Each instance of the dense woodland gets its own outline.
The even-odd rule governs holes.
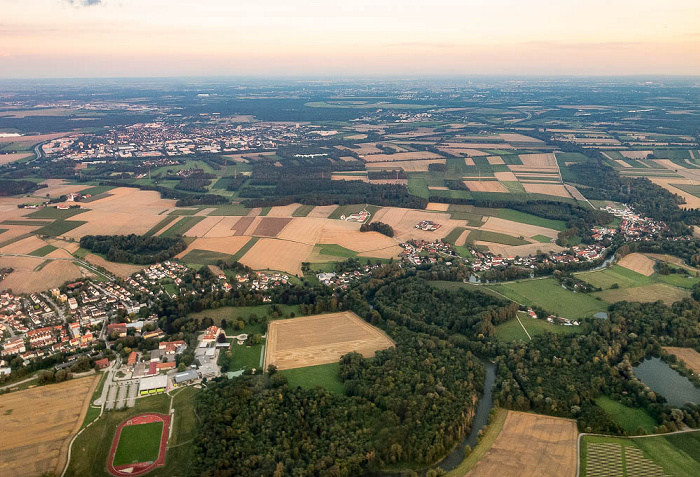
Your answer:
[[[131,234],[129,235],[85,235],[80,240],[80,246],[95,253],[104,255],[107,260],[115,262],[141,264],[150,264],[167,260],[186,249],[187,245],[181,237],[159,237],[153,236],[149,237]]]
[[[389,225],[385,223],[377,221],[379,222],[363,223],[360,228],[360,231],[363,232],[375,231],[380,233],[389,237],[394,237],[394,232],[393,228]]]

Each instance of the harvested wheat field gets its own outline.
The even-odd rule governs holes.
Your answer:
[[[34,156],[33,154],[25,152],[19,152],[21,153],[16,153],[0,154],[0,165],[4,165],[21,159]]]
[[[376,351],[393,347],[394,343],[388,336],[351,312],[343,312],[274,321],[269,324],[265,361],[266,366],[273,364],[280,370],[297,368],[337,362],[342,355],[355,351],[366,357],[374,357]]]
[[[302,274],[301,269],[301,262],[305,261],[313,249],[313,245],[269,238],[261,238],[239,261],[243,264],[248,266],[256,270],[273,270],[284,271],[299,276]]]
[[[359,231],[360,224],[356,222],[348,222],[341,220],[337,220],[306,217],[296,217],[278,234],[278,238],[312,245],[318,243],[323,231],[332,231],[334,230],[347,232],[354,231]]]
[[[284,206],[278,206],[272,207],[266,217],[291,217],[294,211],[302,205],[298,203],[294,203]]]
[[[509,169],[517,174],[518,173],[558,173],[558,169],[556,165],[554,166],[542,166],[518,165],[508,165]]]
[[[355,148],[351,148],[346,146],[335,146],[337,149],[349,151],[353,152],[359,155],[364,155],[379,154],[383,152],[382,150],[376,147],[376,143],[360,143],[362,144],[357,144]]]
[[[429,202],[426,207],[426,210],[441,211],[446,212],[451,204],[445,203],[441,203]]]
[[[515,175],[515,174],[509,171],[504,171],[502,172],[494,172],[494,177],[499,181],[504,182],[502,181],[509,182],[514,182],[518,181],[518,179]]]
[[[49,472],[59,475],[66,462],[68,446],[71,438],[80,428],[88,407],[90,399],[99,381],[99,376],[71,380],[61,383],[6,394],[0,397],[0,471],[2,475],[18,477],[33,477]]]
[[[573,477],[577,470],[577,442],[578,432],[575,420],[552,417],[513,411],[508,411],[504,425],[497,438],[472,471],[466,474],[470,477],[534,476]]]
[[[377,232],[361,232],[353,230],[323,229],[322,233],[319,239],[318,243],[323,244],[336,244],[348,249],[358,252],[361,256],[367,256],[377,258],[397,258],[402,249],[394,239],[386,236]]]
[[[679,178],[668,178],[648,177],[652,182],[666,189],[670,192],[678,195],[684,198],[685,203],[678,206],[682,208],[700,208],[700,198],[697,197],[676,187],[675,185],[681,185],[696,184],[697,181]]]
[[[38,189],[35,194],[43,196],[48,194],[52,197],[57,197],[74,192],[78,192],[87,188],[84,184],[67,184],[63,179],[47,179],[46,181],[39,183],[42,185],[46,185],[49,187]]]
[[[54,246],[67,251],[67,252],[72,254],[76,252],[80,247],[78,242],[71,242],[53,238],[45,240],[50,244]]]
[[[508,189],[496,180],[492,181],[475,181],[472,180],[468,181],[463,181],[463,182],[471,192],[488,192],[509,193]]]
[[[428,189],[431,190],[450,190],[448,187],[444,186],[428,186]]]
[[[399,242],[405,241],[411,239],[419,239],[431,241],[440,239],[447,235],[454,227],[464,227],[467,221],[451,219],[451,214],[444,212],[434,212],[419,210],[390,207],[386,207],[379,210],[375,215],[373,221],[378,221],[386,223],[394,229],[395,233],[394,239]],[[425,231],[415,228],[415,225],[424,220],[429,220],[442,226],[436,231]]]
[[[473,159],[469,157],[465,157],[464,159],[465,165],[470,166],[474,166],[475,164]]]
[[[231,236],[227,237],[197,238],[182,252],[177,255],[176,258],[181,258],[193,250],[204,250],[226,254],[234,254],[250,240],[250,236]]]
[[[47,243],[41,239],[36,236],[31,236],[8,245],[0,249],[0,252],[8,254],[28,254],[43,247],[47,245]]]
[[[457,156],[462,155],[466,155],[472,157],[486,156],[489,154],[476,149],[470,148],[450,147],[446,147],[438,146],[437,149],[442,152],[443,152]]]
[[[646,159],[649,155],[653,153],[654,152],[649,150],[646,150],[642,151],[619,151],[621,155],[627,158],[632,159]]]
[[[286,225],[292,221],[292,218],[276,217],[262,217],[259,223],[253,231],[252,235],[256,236],[275,237],[283,230]]]
[[[332,204],[333,205],[321,206],[317,206],[313,208],[309,214],[307,214],[306,218],[326,218],[330,216],[338,207],[338,205]]]
[[[669,347],[663,347],[663,350],[670,354],[674,355],[685,363],[685,366],[695,373],[700,373],[700,354],[696,350],[691,348]]]
[[[648,276],[652,275],[654,272],[655,261],[644,255],[639,253],[631,253],[619,260],[618,264],[623,267],[641,274]]]
[[[542,154],[528,154],[518,155],[523,165],[528,166],[540,167],[547,166],[556,166],[556,161],[555,157],[553,153],[546,153]]]
[[[487,160],[490,165],[494,165],[505,164],[504,160],[499,156],[489,156],[488,155]]]
[[[132,212],[117,213],[107,213],[99,211],[91,210],[80,215],[76,220],[85,221],[86,223],[78,227],[63,234],[66,237],[78,239],[86,235],[123,235],[134,234],[141,235],[147,232],[161,221],[162,217],[155,215],[139,215]]]
[[[364,175],[350,175],[336,174],[332,174],[331,176],[331,180],[338,181],[342,180],[343,181],[355,181],[368,182],[368,178]]]
[[[42,258],[18,257],[0,257],[0,268],[14,268],[13,272],[0,282],[0,289],[11,289],[15,294],[42,291],[62,285],[65,281],[94,276],[83,268],[76,266],[71,260],[46,260]]]
[[[99,255],[91,254],[86,254],[85,261],[103,268],[114,275],[124,278],[142,270],[143,270],[144,266],[122,263],[109,262]]]
[[[230,217],[212,216],[208,216],[196,224],[186,231],[184,235],[190,237],[202,237],[206,235],[218,224],[224,219]]]
[[[618,160],[620,159],[614,161],[621,167],[624,168],[632,168],[633,166],[623,160]]]
[[[540,194],[549,195],[566,198],[571,197],[564,185],[555,183],[549,184],[527,183],[522,183],[523,186],[526,192]]]

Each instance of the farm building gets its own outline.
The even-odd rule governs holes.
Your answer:
[[[139,394],[142,396],[150,394],[154,394],[164,392],[167,388],[167,375],[157,375],[150,377],[142,378],[139,383]]]

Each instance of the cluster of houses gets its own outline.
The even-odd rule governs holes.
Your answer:
[[[364,265],[360,265],[358,269],[341,273],[329,272],[323,272],[316,275],[319,281],[324,285],[336,288],[346,289],[350,283],[363,277],[368,276],[371,271],[382,266],[378,264],[369,265],[365,263]]]
[[[399,244],[404,249],[400,254],[401,259],[413,265],[419,265],[427,263],[437,263],[437,259],[441,256],[449,256],[450,260],[455,260],[457,257],[454,252],[453,247],[449,244],[439,240],[433,241],[427,241],[420,240],[416,241],[410,241]],[[450,261],[445,263],[450,266]]]
[[[629,205],[623,204],[621,207],[607,206],[601,209],[621,219],[619,230],[626,240],[632,241],[641,239],[647,237],[659,235],[663,232],[668,230],[668,226],[664,222],[655,220],[637,213]]]
[[[533,269],[540,263],[544,264],[549,263],[560,264],[585,262],[599,260],[604,256],[606,249],[603,245],[598,243],[588,245],[584,244],[573,246],[559,252],[547,252],[541,255],[535,256],[530,255],[524,256],[513,256],[503,257],[487,251],[483,252],[471,249],[474,259],[471,263],[472,269],[475,272],[485,271],[497,268],[506,268],[510,266],[514,266]]]
[[[434,222],[427,220],[423,220],[416,224],[414,228],[419,229],[425,231],[434,231],[438,230],[441,226],[441,224],[438,224]]]
[[[304,139],[310,139],[320,133],[311,125],[304,125],[289,123],[272,123],[252,122],[242,125],[238,117],[225,117],[213,114],[195,117],[199,124],[195,127],[186,124],[190,118],[182,118],[180,123],[161,122],[143,123],[126,126],[118,126],[98,135],[83,134],[73,135],[55,139],[42,146],[43,153],[49,158],[64,158],[82,162],[92,162],[139,158],[152,162],[154,158],[164,158],[194,155],[200,153],[216,154],[266,149],[274,149],[282,145],[289,145]],[[171,164],[153,163],[158,167]]]
[[[566,318],[560,317],[553,315],[549,315],[546,319],[546,321],[552,324],[557,324],[567,326],[579,326],[580,322],[576,320],[571,320]],[[532,308],[528,307],[527,312],[528,316],[533,319],[540,319],[536,313]]]

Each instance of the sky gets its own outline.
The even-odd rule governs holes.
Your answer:
[[[0,78],[71,77],[222,76],[337,76],[348,77],[478,75],[700,75],[700,0],[453,0],[27,0],[0,0]]]

